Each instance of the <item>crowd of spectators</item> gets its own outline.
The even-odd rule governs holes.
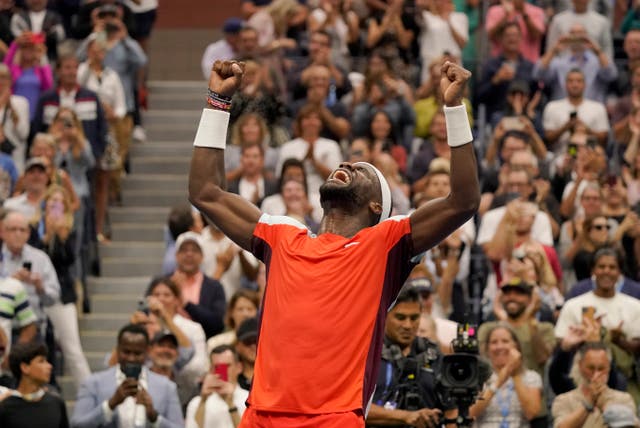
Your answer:
[[[440,417],[455,417],[456,406],[436,392],[437,375],[459,322],[476,322],[481,353],[488,359],[491,375],[470,412],[478,427],[573,427],[638,426],[640,343],[640,8],[636,2],[502,0],[491,2],[434,0],[244,0],[241,16],[224,21],[223,37],[207,46],[200,65],[206,80],[215,60],[241,60],[246,64],[243,80],[233,99],[225,162],[228,188],[270,214],[290,216],[317,233],[322,215],[318,188],[341,162],[369,161],[381,170],[391,187],[394,215],[404,215],[435,198],[447,197],[450,187],[450,156],[439,82],[442,63],[453,60],[475,71],[474,80],[464,100],[473,128],[483,194],[478,214],[422,257],[388,316],[378,384],[367,422],[369,426],[436,426]],[[104,215],[110,196],[115,199],[140,101],[140,76],[144,74],[146,41],[152,12],[105,0],[89,2],[70,14],[68,2],[50,2],[46,18],[34,18],[47,2],[27,0],[27,9],[6,18],[5,68],[0,67],[1,162],[7,180],[2,254],[5,277],[0,305],[6,343],[13,339],[16,351],[4,359],[18,381],[18,397],[39,391],[29,367],[44,351],[24,344],[54,334],[80,387],[71,426],[133,426],[141,421],[168,426],[237,427],[252,380],[258,327],[256,321],[266,280],[265,267],[189,206],[174,206],[167,220],[166,248],[161,275],[153,280],[129,324],[121,329],[105,371],[90,375],[78,341],[75,280],[87,273],[79,255],[95,235],[105,240]],[[407,360],[420,362],[415,388],[421,400],[408,400],[404,377]],[[65,34],[79,41],[74,51],[64,50]]]

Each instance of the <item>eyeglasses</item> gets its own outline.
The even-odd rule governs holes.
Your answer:
[[[610,230],[610,225],[606,224],[599,224],[595,225],[596,224],[592,225],[592,229],[598,230],[599,231],[606,230]]]

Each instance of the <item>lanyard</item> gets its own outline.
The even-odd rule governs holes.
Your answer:
[[[509,423],[507,419],[510,413],[510,406],[514,388],[514,384],[512,379],[509,380],[503,389],[502,387],[497,397],[502,419],[500,424],[500,428],[509,428]]]

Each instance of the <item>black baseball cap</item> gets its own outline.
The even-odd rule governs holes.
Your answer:
[[[253,317],[245,320],[241,323],[236,332],[237,340],[246,344],[254,343],[257,339],[258,333],[258,325],[257,318]]]

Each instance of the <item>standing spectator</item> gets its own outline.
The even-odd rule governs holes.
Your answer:
[[[610,244],[610,225],[607,220],[607,217],[601,214],[598,214],[585,218],[582,224],[582,230],[575,240],[573,245],[565,254],[565,263],[571,263],[573,268],[576,280],[579,281],[585,280],[591,276],[594,259],[597,250]]]
[[[533,63],[523,56],[520,45],[523,37],[519,25],[514,22],[508,22],[503,26],[499,42],[501,48],[500,53],[491,57],[483,66],[483,74],[477,85],[477,100],[485,104],[487,109],[487,117],[493,121],[494,114],[505,110],[507,103],[507,97],[512,83],[518,81],[523,83],[522,87],[527,87],[528,96],[532,78]]]
[[[470,408],[470,416],[476,419],[476,425],[480,428],[506,424],[511,427],[527,427],[529,421],[536,417],[541,410],[542,390],[542,380],[539,374],[523,366],[523,362],[521,345],[516,335],[508,326],[499,325],[488,331],[486,342],[481,345],[491,364],[493,372],[480,398]]]
[[[0,279],[0,336],[4,335],[4,340],[0,342],[0,349],[3,345],[5,354],[0,353],[0,372],[2,372],[3,362],[3,356],[6,357],[9,353],[13,342],[12,331],[15,327],[18,332],[17,343],[28,343],[38,336],[37,318],[29,302],[28,294],[22,283],[14,278],[7,277]]]
[[[613,47],[611,25],[609,20],[604,16],[595,11],[588,8],[589,4],[589,0],[572,0],[573,8],[559,13],[553,17],[548,29],[545,52],[551,51],[561,37],[569,34],[571,27],[577,23],[582,25],[586,30],[590,39],[592,40],[601,48],[608,58],[613,58]]]
[[[119,330],[117,344],[117,355],[118,365],[104,371],[96,373],[87,379],[79,389],[70,425],[80,428],[117,427],[134,426],[139,417],[145,421],[143,426],[155,424],[163,428],[180,428],[184,423],[175,384],[165,377],[152,372],[143,366],[147,357],[149,338],[143,326],[129,324]],[[135,368],[136,377],[132,376],[131,368]]]
[[[566,74],[565,85],[567,96],[561,99],[549,102],[546,106],[543,113],[543,125],[547,142],[556,152],[564,149],[571,134],[579,129],[583,132],[596,138],[599,143],[604,145],[607,139],[609,130],[609,123],[606,109],[603,103],[585,98],[586,85],[584,71],[575,67]]]
[[[240,164],[240,160],[242,147],[251,145],[260,144],[264,151],[264,158],[265,167],[269,172],[275,176],[278,159],[278,152],[277,148],[271,146],[271,142],[270,133],[265,120],[261,115],[256,112],[249,112],[241,115],[236,121],[231,130],[230,143],[225,152],[225,165],[226,177],[228,182],[236,179],[241,175],[242,171]]]
[[[264,168],[264,150],[261,144],[243,146],[241,150],[240,166],[242,170],[240,177],[228,183],[228,190],[239,195],[258,206],[264,198],[277,192],[276,181]]]
[[[46,386],[50,381],[52,370],[52,366],[46,359],[48,351],[44,344],[36,342],[21,344],[15,346],[9,355],[9,363],[13,374],[19,383],[14,394],[0,402],[0,423],[3,428],[20,428],[24,427],[37,428],[69,428],[69,423],[67,417],[66,403],[58,396],[46,391]]]
[[[325,30],[331,37],[331,58],[334,63],[347,68],[351,62],[349,47],[359,42],[360,32],[360,21],[358,15],[353,9],[353,0],[321,0],[319,6],[311,11],[307,20],[308,33],[312,33],[319,30]]]
[[[54,90],[48,91],[41,96],[33,125],[33,132],[45,132],[54,120],[61,106],[73,109],[81,122],[85,137],[89,141],[93,155],[96,160],[96,168],[101,168],[100,161],[105,151],[107,143],[108,127],[102,105],[96,93],[78,85],[77,73],[79,65],[77,58],[71,54],[60,55],[57,65],[58,79],[58,87]],[[104,225],[98,222],[100,218],[96,212],[95,223],[96,234],[102,234]],[[96,207],[100,201],[95,200]]]
[[[245,403],[249,393],[238,385],[237,379],[242,370],[242,366],[238,355],[230,345],[220,345],[212,350],[210,356],[212,371],[206,374],[203,382],[200,396],[193,398],[187,406],[185,428],[232,428],[237,427],[246,407]]]
[[[295,158],[304,162],[305,166],[307,181],[310,193],[317,193],[321,185],[329,175],[342,161],[342,154],[338,142],[320,137],[323,127],[323,123],[321,113],[316,105],[305,105],[298,113],[295,124],[295,130],[298,138],[290,141],[281,146],[278,165],[275,171],[281,171],[284,161],[290,158]]]
[[[419,36],[420,56],[423,65],[431,64],[434,59],[446,53],[461,61],[462,57],[462,50],[465,46],[469,37],[469,25],[467,15],[461,12],[455,12],[453,0],[432,0],[428,2],[415,2],[419,5],[427,5],[428,7],[420,11],[422,22]],[[429,79],[429,68],[423,66],[420,80],[421,84]]]
[[[580,23],[574,23],[567,34],[558,38],[555,45],[541,57],[534,68],[533,75],[536,80],[542,80],[547,88],[551,89],[551,100],[563,99],[567,94],[567,90],[564,86],[567,74],[573,69],[578,68],[583,72],[585,83],[584,97],[588,99],[602,103],[606,100],[609,85],[617,78],[617,70],[615,64],[605,53],[598,44],[590,38],[585,28]]]
[[[397,139],[398,136],[395,131],[389,115],[385,110],[378,110],[373,113],[368,132],[366,136],[371,142],[372,146],[372,156],[374,160],[384,152],[392,156],[403,175],[407,173],[407,150]]]
[[[524,58],[533,63],[535,63],[539,57],[541,49],[541,44],[545,31],[545,15],[543,9],[532,4],[524,0],[504,0],[488,8],[485,26],[492,44],[491,51],[493,57],[501,52],[501,48],[499,42],[506,24],[510,22],[516,22],[520,28],[522,36],[520,46],[520,50]]]
[[[185,232],[176,239],[176,269],[170,278],[179,286],[181,291],[183,310],[190,316],[192,320],[199,323],[203,328],[207,338],[222,332],[224,327],[223,318],[226,305],[223,286],[218,281],[214,280],[203,273],[200,268],[203,258],[201,239],[200,235],[194,232]]]
[[[47,164],[45,159],[41,157],[36,157],[28,160],[25,166],[25,172],[23,178],[24,191],[17,195],[4,201],[3,206],[5,209],[14,210],[21,213],[30,221],[34,220],[39,217],[41,208],[41,203],[44,197],[49,182],[49,178],[47,174]]]
[[[14,37],[18,38],[26,32],[37,34],[40,33],[45,37],[46,51],[50,62],[55,62],[58,57],[58,48],[60,43],[64,41],[66,36],[62,21],[58,13],[47,8],[47,0],[26,0],[27,10],[17,12],[13,14],[11,21],[11,30]]]
[[[125,4],[117,0],[93,0],[95,1],[84,2],[80,7],[72,29],[72,34],[75,39],[82,40],[89,36],[94,29],[96,24],[100,22],[110,15],[117,15],[124,23],[129,33],[136,34],[136,23],[132,10]]]
[[[135,30],[132,34],[133,36],[147,54],[148,52],[148,44],[157,16],[158,0],[124,0],[123,4],[129,8],[133,13],[133,17],[135,25]]]
[[[201,61],[202,72],[205,79],[209,76],[215,60],[230,60],[236,58],[238,54],[238,46],[239,34],[243,24],[241,18],[231,17],[226,20],[223,24],[222,30],[224,35],[222,39],[208,45],[206,48]]]
[[[29,121],[30,117],[29,108],[29,102],[25,97],[12,94],[12,77],[9,69],[5,64],[0,64],[0,115],[3,119],[0,123],[0,151],[12,157],[15,166],[21,174],[24,170],[24,163],[26,156],[27,139],[29,132]]]
[[[30,120],[34,121],[39,98],[44,92],[49,90],[53,85],[53,77],[50,64],[42,64],[42,58],[46,54],[43,38],[39,35],[31,33],[24,33],[12,43],[8,52],[4,59],[4,63],[11,69],[13,94],[24,96],[29,101],[29,114]]]
[[[162,270],[162,275],[171,275],[175,269],[175,254],[176,250],[175,246],[176,240],[179,235],[188,231],[192,231],[199,234],[203,228],[203,219],[201,214],[189,204],[180,204],[171,208],[165,229],[165,242],[166,246],[163,259]]]
[[[579,350],[572,371],[575,384],[575,389],[557,396],[553,403],[552,411],[554,419],[554,426],[564,428],[618,426],[622,427],[637,426],[636,407],[632,397],[627,393],[612,389],[607,386],[607,382],[611,369],[611,353],[604,344],[597,342],[590,342],[582,345]],[[611,423],[614,419],[617,423]]]

